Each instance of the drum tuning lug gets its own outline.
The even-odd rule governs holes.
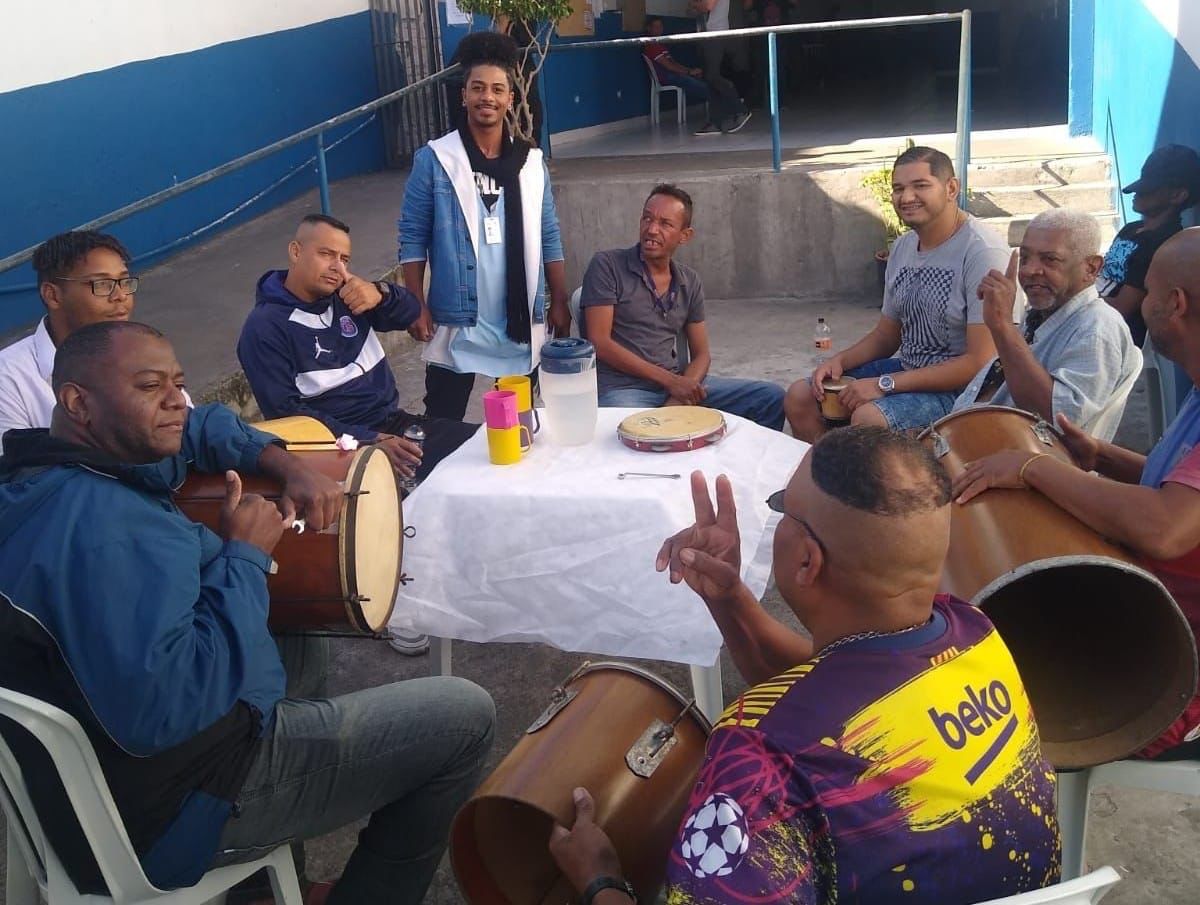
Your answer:
[[[416,531],[416,527],[411,525],[404,528],[402,534],[407,538],[411,538],[415,537]]]
[[[628,768],[636,775],[643,778],[650,778],[668,754],[678,742],[673,725],[656,718],[634,743],[628,751],[625,758]]]
[[[1054,432],[1048,423],[1043,420],[1039,420],[1031,426],[1031,430],[1042,443],[1047,446],[1053,446],[1054,442]]]
[[[532,734],[543,728],[578,695],[578,691],[574,689],[568,689],[558,685],[551,694],[551,702],[526,730],[526,734]]]
[[[406,573],[402,573],[399,578],[399,582],[401,586],[405,586],[415,580],[411,576]]]
[[[936,458],[941,458],[947,455],[950,451],[950,446],[945,437],[931,428],[930,435],[933,439],[933,452]]]

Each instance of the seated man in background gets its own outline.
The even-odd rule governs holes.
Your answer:
[[[258,403],[267,419],[304,414],[324,423],[335,436],[347,434],[362,443],[376,444],[387,454],[398,474],[422,480],[442,458],[454,451],[476,431],[478,425],[411,414],[401,409],[395,380],[376,331],[405,331],[420,314],[420,303],[403,287],[384,282],[369,282],[349,273],[351,249],[349,227],[332,217],[314,213],[303,218],[288,248],[289,269],[266,272],[257,285],[256,302],[242,329],[237,348],[238,357]],[[401,436],[407,427],[419,423],[427,434],[423,450]]]
[[[1117,430],[1127,397],[1141,370],[1142,357],[1119,314],[1098,297],[1094,284],[1102,259],[1099,254],[1099,225],[1093,216],[1060,208],[1039,213],[1028,226],[1018,252],[1014,252],[1005,273],[992,269],[979,286],[984,319],[999,356],[981,370],[955,402],[955,410],[982,404],[1013,406],[1033,413],[1053,424],[1056,415],[1063,414],[1082,429],[1107,441]],[[1013,323],[1018,279],[1029,303],[1023,331]]]
[[[1171,592],[1196,636],[1200,638],[1200,396],[1195,387],[1200,384],[1200,273],[1194,263],[1200,259],[1200,227],[1179,232],[1160,247],[1149,268],[1142,311],[1153,346],[1184,370],[1194,385],[1176,418],[1147,457],[1088,435],[1060,414],[1057,420],[1063,439],[1078,464],[1077,468],[1042,454],[1011,450],[997,453],[970,464],[956,482],[955,492],[962,504],[991,487],[1025,489],[1042,494],[1105,537],[1132,550]],[[1196,694],[1173,726],[1141,752],[1141,756],[1163,759],[1200,759],[1200,693]]]
[[[267,626],[271,553],[305,494],[296,458],[218,404],[188,410],[182,391],[183,374],[170,345],[155,329],[137,323],[104,323],[79,329],[60,345],[52,379],[57,400],[50,428],[14,432],[0,464],[0,684],[70,712],[87,733],[137,857],[150,882],[162,889],[193,885],[214,864],[250,860],[283,842],[320,835],[371,814],[329,903],[420,902],[442,855],[452,815],[473,789],[492,738],[494,711],[487,693],[462,679],[436,678],[386,685],[326,700],[284,700],[284,672]],[[105,886],[40,745],[6,719],[0,728],[21,765],[48,839],[80,893],[101,893]],[[189,466],[227,477],[219,534],[189,520],[171,501]],[[281,508],[241,489],[239,471],[268,473],[285,484]],[[306,901],[324,901],[323,889]]]
[[[697,524],[668,539],[658,554],[657,568],[691,587],[705,602],[750,690],[728,707],[708,740],[706,754],[668,862],[668,903],[980,902],[1056,883],[1060,866],[1053,769],[1043,759],[1033,712],[1010,652],[981,610],[936,592],[950,533],[950,483],[945,471],[919,442],[881,427],[850,427],[828,433],[812,448],[789,483],[767,503],[784,514],[774,535],[774,574],[781,594],[812,638],[775,621],[740,580],[740,542],[731,482],[717,477],[715,511],[702,473],[691,476]],[[621,883],[621,866],[606,836],[593,824],[591,798],[577,789],[575,826],[553,830],[549,848],[566,876],[583,892]],[[605,905],[625,900],[613,891]]]
[[[650,62],[661,85],[678,87],[684,92],[686,99],[685,103],[708,103],[710,93],[707,84],[702,80],[703,70],[697,67],[687,67],[676,61],[672,56],[666,45],[656,42],[643,45],[642,52],[646,60]],[[651,18],[646,25],[647,37],[661,37],[664,32],[663,21],[658,18]],[[695,134],[700,135],[719,134],[720,130],[709,120]]]
[[[785,407],[794,436],[811,443],[828,429],[818,405],[824,396],[823,381],[846,375],[857,379],[839,394],[842,403],[851,413],[851,423],[885,425],[894,430],[922,429],[950,412],[956,399],[973,375],[997,354],[983,319],[978,287],[990,269],[1003,270],[1009,258],[1005,239],[958,207],[959,183],[948,155],[929,147],[916,146],[903,152],[895,161],[892,177],[892,203],[900,219],[912,229],[896,241],[887,262],[883,308],[878,324],[866,337],[817,366],[808,380],[797,380],[789,388]]]
[[[644,204],[639,229],[639,243],[631,248],[600,252],[592,258],[585,274],[581,295],[581,332],[596,348],[600,406],[646,408],[677,404],[706,406],[741,416],[773,429],[783,428],[783,388],[770,382],[709,376],[711,357],[704,310],[704,291],[698,272],[673,260],[674,252],[693,237],[693,201],[686,191],[667,183],[655,186]],[[677,342],[680,333],[684,333],[691,358],[685,368],[679,366]]]
[[[50,381],[57,346],[74,330],[95,322],[128,319],[133,311],[139,278],[129,273],[130,254],[116,237],[92,231],[71,231],[51,237],[36,248],[32,260],[39,294],[46,310],[34,333],[0,350],[0,452],[3,448],[3,434],[10,429],[44,428],[50,425],[50,415],[55,403]]]

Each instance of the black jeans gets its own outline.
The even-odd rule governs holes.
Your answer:
[[[402,436],[406,428],[415,423],[419,423],[426,434],[423,450],[422,462],[416,473],[416,480],[423,481],[436,465],[466,442],[478,430],[479,424],[465,423],[460,419],[453,420],[446,418],[414,415],[399,408],[381,423],[373,426],[376,431]]]
[[[426,417],[452,419],[461,421],[464,416],[476,378],[476,374],[461,374],[444,367],[428,364],[426,371],[425,381],[426,393],[424,400]],[[536,367],[529,375],[532,391],[536,393],[538,385],[538,371]]]

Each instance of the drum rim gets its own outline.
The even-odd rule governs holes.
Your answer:
[[[625,422],[632,418],[638,417],[647,413],[659,411],[662,407],[643,410],[627,416],[617,426],[618,438],[636,443],[676,443],[723,436],[728,424],[722,412],[702,406],[687,406],[715,414],[718,418],[718,423],[713,427],[698,431],[676,435],[672,437],[652,438],[633,435],[624,429]]]
[[[1036,413],[1011,406],[985,404],[970,406],[943,416],[921,431],[917,438],[919,442],[932,434],[938,426],[953,419],[958,418],[970,413],[993,412],[1007,412],[1017,414],[1034,423],[1045,423],[1053,429],[1053,425]]]
[[[652,672],[636,665],[617,661],[596,661],[587,664],[575,673],[567,684],[573,684],[588,673],[600,670],[609,669],[630,673],[649,680],[676,699],[681,706],[688,704],[689,698],[664,679]],[[689,715],[697,720],[709,736],[715,726],[700,709],[694,698]]]
[[[348,621],[361,632],[368,635],[377,634],[386,629],[394,608],[403,570],[403,515],[402,506],[397,506],[401,522],[398,527],[399,567],[388,598],[390,602],[382,624],[377,628],[371,626],[361,605],[355,598],[359,595],[355,551],[351,545],[352,535],[351,526],[357,524],[357,510],[360,498],[356,495],[347,497],[339,519],[339,536],[338,541],[339,565],[345,597],[343,601]],[[374,454],[383,455],[382,451],[372,445],[364,445],[356,451],[347,470],[344,487],[349,490],[358,486]]]

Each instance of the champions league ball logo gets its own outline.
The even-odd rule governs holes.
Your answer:
[[[722,793],[714,793],[708,797],[700,807],[685,823],[681,848],[682,858],[695,877],[701,880],[710,876],[722,877],[729,875],[739,866],[749,847],[749,832],[743,810],[734,799]]]

